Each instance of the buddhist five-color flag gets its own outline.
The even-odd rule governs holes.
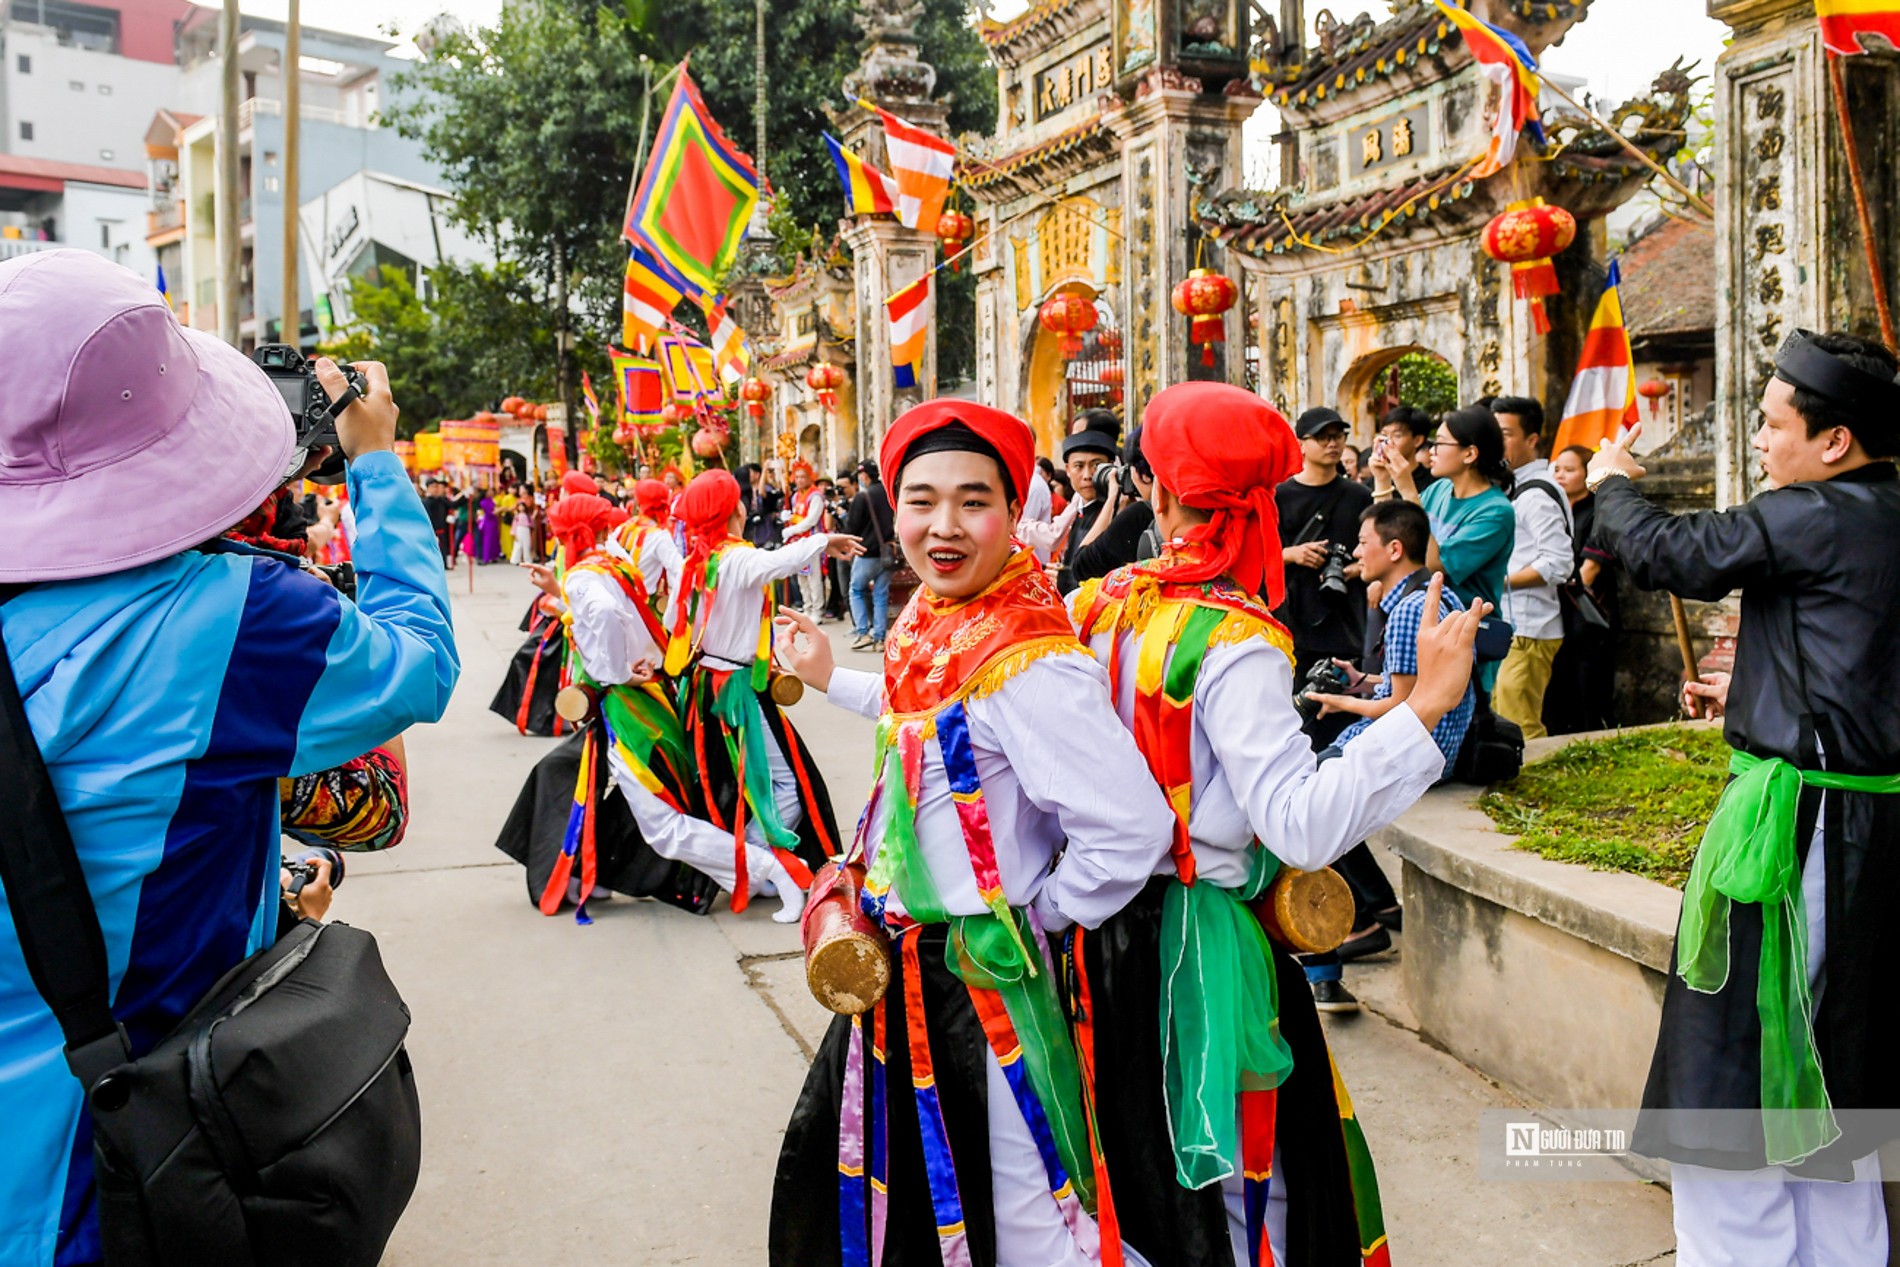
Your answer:
[[[918,389],[923,385],[923,362],[930,321],[930,273],[895,293],[885,301],[890,325],[890,342],[896,387],[900,389]]]
[[[638,427],[663,425],[661,411],[664,405],[664,389],[659,362],[651,357],[631,354],[611,348],[610,352],[620,403],[621,417],[628,425]]]
[[[721,376],[742,377],[749,365],[749,353],[744,333],[730,314],[723,299],[706,310],[713,365]]]
[[[823,138],[829,150],[843,188],[847,211],[853,214],[896,214],[898,196],[890,178],[847,149],[828,133]]]
[[[1460,31],[1484,78],[1498,85],[1500,92],[1498,113],[1484,159],[1471,175],[1474,180],[1501,170],[1512,162],[1520,131],[1527,128],[1540,143],[1544,139],[1537,102],[1541,87],[1536,60],[1519,37],[1442,0],[1434,0],[1437,7]]]
[[[1830,54],[1844,56],[1871,51],[1858,37],[1865,35],[1879,35],[1896,47],[1900,47],[1900,0],[1817,0],[1816,6],[1823,43]]]
[[[672,284],[649,254],[640,245],[630,245],[623,290],[623,321],[622,342],[636,351],[644,353],[652,349],[682,296],[681,290]]]
[[[720,278],[734,261],[760,194],[760,179],[750,159],[728,140],[708,111],[686,69],[682,65],[655,138],[653,152],[631,205],[622,236],[645,253],[651,265],[675,290],[705,305],[714,302]]]
[[[1638,421],[1633,356],[1620,302],[1620,270],[1617,262],[1612,260],[1605,286],[1585,339],[1576,372],[1551,452],[1579,443],[1594,450],[1603,440],[1619,438],[1626,427]]]
[[[897,189],[897,217],[907,227],[934,234],[955,167],[957,151],[953,143],[868,103],[859,102],[878,113],[885,129],[887,157]]]

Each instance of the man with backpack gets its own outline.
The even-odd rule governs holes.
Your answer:
[[[1542,738],[1548,733],[1542,719],[1544,697],[1551,678],[1553,662],[1562,643],[1562,612],[1558,593],[1573,571],[1573,519],[1567,496],[1553,481],[1548,460],[1539,455],[1545,414],[1540,402],[1524,397],[1501,397],[1492,404],[1504,440],[1506,461],[1512,466],[1516,480],[1510,493],[1516,520],[1515,539],[1508,567],[1503,615],[1514,626],[1510,652],[1499,668],[1493,702],[1496,713],[1520,726],[1526,739]]]
[[[860,538],[867,545],[864,553],[851,561],[849,591],[854,637],[852,649],[882,651],[888,625],[890,584],[898,559],[892,509],[875,460],[866,458],[858,467],[858,491],[846,511],[845,532]]]

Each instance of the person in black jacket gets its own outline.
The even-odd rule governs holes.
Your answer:
[[[1779,351],[1753,440],[1770,488],[1728,511],[1672,515],[1641,497],[1632,481],[1644,475],[1625,444],[1607,444],[1592,458],[1587,479],[1597,495],[1595,531],[1636,585],[1710,602],[1742,590],[1732,679],[1715,674],[1684,688],[1690,707],[1724,713],[1732,780],[1694,859],[1663,999],[1660,1029],[1632,1149],[1672,1160],[1675,1225],[1683,1262],[1756,1262],[1771,1244],[1776,1261],[1885,1264],[1889,1244],[1876,1149],[1900,1132],[1894,1125],[1899,1104],[1900,1017],[1889,995],[1900,964],[1900,655],[1900,474],[1900,360],[1878,343],[1848,335],[1795,332]],[[1710,1171],[1759,1171],[1739,1183]]]
[[[854,633],[853,649],[882,651],[888,626],[890,583],[895,566],[896,540],[893,510],[876,461],[867,458],[858,466],[858,490],[847,508],[845,533],[857,536],[865,545],[864,553],[852,560],[849,590]]]
[[[1074,572],[1074,557],[1107,505],[1103,490],[1097,487],[1096,475],[1099,469],[1116,462],[1120,447],[1121,423],[1117,415],[1105,409],[1090,409],[1078,416],[1076,429],[1063,442],[1064,465],[1079,505],[1068,536],[1068,542],[1057,577],[1058,590],[1066,596],[1082,581]]]

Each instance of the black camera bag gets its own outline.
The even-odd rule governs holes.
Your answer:
[[[1525,746],[1522,728],[1518,724],[1496,714],[1490,704],[1489,694],[1480,688],[1475,691],[1475,704],[1473,717],[1448,778],[1459,782],[1481,786],[1489,786],[1516,778],[1522,768]]]
[[[105,942],[74,847],[0,640],[0,820],[0,875],[30,976],[62,1026],[67,1063],[87,1091],[102,1236],[107,1267],[374,1267],[412,1194],[421,1164],[420,1104],[404,1042],[410,1018],[368,932],[304,920],[276,943],[232,968],[169,1035],[136,1059],[111,1011]]]

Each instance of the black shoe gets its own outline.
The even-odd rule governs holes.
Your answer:
[[[1388,908],[1372,912],[1372,917],[1376,922],[1392,932],[1402,932],[1403,910],[1396,904]]]
[[[1321,980],[1310,983],[1317,1011],[1328,1013],[1349,1013],[1359,1011],[1360,1005],[1355,995],[1339,980]]]
[[[1336,948],[1335,952],[1341,962],[1347,962],[1377,954],[1390,949],[1392,945],[1391,935],[1384,926],[1375,922],[1364,930],[1357,930]]]

